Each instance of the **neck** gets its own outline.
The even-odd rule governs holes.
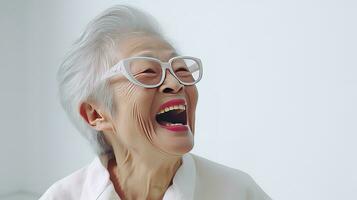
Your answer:
[[[172,184],[172,180],[177,170],[181,164],[181,156],[173,156],[158,152],[147,154],[133,152],[126,150],[125,152],[121,150],[117,151],[114,149],[115,158],[109,161],[108,166],[108,170],[115,189],[121,199],[125,200],[134,199],[149,199],[151,200],[162,199],[164,194],[168,187]]]

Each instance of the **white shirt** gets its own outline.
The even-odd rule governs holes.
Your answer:
[[[173,184],[167,190],[164,195],[163,200],[271,200],[255,182],[249,175],[239,170],[233,169],[213,162],[193,154],[187,153],[182,157],[182,164],[178,169],[173,179]],[[109,158],[103,157],[96,157],[91,164],[77,171],[52,185],[39,200],[121,200],[117,194],[111,181],[106,167]]]

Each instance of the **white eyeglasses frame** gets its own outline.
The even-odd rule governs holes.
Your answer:
[[[168,69],[171,74],[183,85],[189,86],[195,84],[201,80],[203,72],[201,60],[199,58],[188,56],[178,56],[171,58],[168,62],[164,62],[156,58],[150,57],[140,56],[136,56],[138,57],[132,57],[124,59],[123,59],[116,64],[107,71],[103,75],[101,80],[105,80],[111,77],[121,74],[123,74],[128,80],[137,85],[146,88],[155,88],[160,86],[164,81],[166,77],[166,70]],[[140,82],[135,79],[131,73],[129,73],[129,65],[128,65],[131,61],[137,59],[146,59],[158,62],[161,66],[162,70],[162,74],[161,79],[159,83],[154,85],[147,85]],[[194,72],[198,70],[200,70],[199,77],[192,83],[187,83],[180,80],[175,74],[171,64],[175,59],[190,59],[194,60],[197,64],[198,65],[193,65],[192,68],[188,68],[190,72]]]

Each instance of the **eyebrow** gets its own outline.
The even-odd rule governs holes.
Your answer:
[[[135,54],[135,56],[144,57],[150,57],[154,58],[159,59],[158,57],[154,55],[151,51],[143,51],[141,52],[137,53],[139,54]],[[170,55],[169,53],[169,58],[171,58],[179,55],[177,53],[176,51],[171,51]]]

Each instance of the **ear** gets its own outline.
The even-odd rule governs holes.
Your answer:
[[[79,110],[80,114],[85,121],[92,127],[96,130],[99,131],[112,131],[112,129],[111,122],[107,119],[109,118],[105,117],[95,105],[87,102],[82,102],[79,108]]]

